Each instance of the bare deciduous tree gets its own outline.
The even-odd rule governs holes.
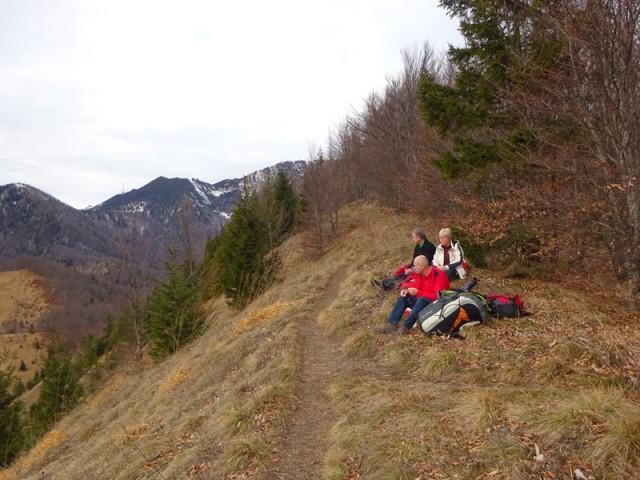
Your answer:
[[[326,198],[324,189],[325,185],[323,178],[323,166],[325,161],[321,149],[311,145],[309,147],[309,161],[305,170],[302,182],[302,192],[305,205],[305,211],[303,216],[303,220],[307,225],[307,230],[313,231],[314,243],[314,248],[317,254],[322,255],[325,249],[325,229],[324,225],[326,213]]]
[[[128,231],[119,238],[118,244],[120,259],[119,265],[126,288],[126,315],[130,317],[130,322],[135,344],[136,357],[138,361],[142,360],[142,351],[147,342],[147,334],[144,320],[145,300],[150,290],[149,272],[147,267],[151,240],[142,225],[134,222]]]
[[[438,57],[429,45],[425,44],[422,50],[415,49],[402,51],[403,69],[397,76],[389,77],[383,93],[371,93],[364,103],[364,108],[348,117],[338,128],[332,139],[331,157],[344,162],[350,189],[357,197],[367,200],[378,199],[382,204],[396,208],[423,210],[427,208],[437,211],[446,208],[449,189],[429,160],[439,148],[442,141],[434,130],[426,129],[420,114],[416,93],[421,73],[426,70],[447,80],[451,74],[443,60]]]
[[[530,40],[544,35],[543,44],[553,48],[553,62],[546,61],[548,53],[532,49],[519,52],[518,74],[525,80],[518,87],[502,93],[518,107],[523,121],[543,144],[532,163],[544,169],[539,178],[564,178],[553,199],[553,207],[562,214],[571,211],[591,220],[591,225],[610,248],[612,261],[619,278],[628,280],[633,293],[640,294],[640,2],[608,0],[564,0],[550,4],[545,10],[536,10],[524,27]]]

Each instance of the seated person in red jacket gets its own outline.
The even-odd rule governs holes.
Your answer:
[[[413,267],[415,258],[420,255],[424,255],[431,265],[437,247],[427,239],[425,231],[420,229],[416,229],[411,232],[411,238],[414,245],[414,250],[412,258],[412,262],[398,268],[391,278],[383,278],[381,281],[374,278],[370,279],[372,284],[384,290],[391,290],[397,287],[411,272],[411,268]]]
[[[407,334],[415,323],[420,311],[436,299],[439,291],[450,289],[450,283],[445,273],[431,266],[428,262],[426,257],[421,255],[415,258],[413,271],[401,284],[399,296],[384,325],[374,327],[375,331],[381,333],[392,333],[395,337]],[[406,308],[411,308],[411,312],[398,330],[397,328]]]

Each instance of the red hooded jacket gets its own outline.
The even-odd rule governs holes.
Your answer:
[[[436,300],[437,298],[438,291],[447,290],[451,288],[450,283],[445,273],[431,266],[428,275],[424,275],[413,272],[405,279],[401,285],[400,289],[409,288],[417,288],[418,292],[416,296],[419,297],[425,297],[432,301]]]

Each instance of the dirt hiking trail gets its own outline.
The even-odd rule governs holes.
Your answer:
[[[294,392],[295,404],[293,411],[285,418],[284,437],[281,444],[276,447],[276,459],[260,478],[265,480],[280,479],[313,480],[323,478],[324,457],[330,446],[329,437],[331,429],[339,419],[339,414],[333,409],[331,399],[327,390],[335,379],[346,372],[358,376],[379,375],[370,361],[360,358],[348,358],[341,350],[342,341],[336,336],[331,336],[325,327],[318,322],[319,316],[338,298],[340,289],[340,275],[336,275],[328,280],[326,289],[314,303],[315,315],[307,316],[300,322],[298,330],[298,357],[300,361],[300,367]]]

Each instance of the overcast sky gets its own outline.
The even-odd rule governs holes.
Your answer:
[[[114,195],[140,187],[159,176],[195,178],[211,183],[241,176],[284,160],[308,159],[309,145],[323,146],[331,130],[370,93],[384,88],[385,78],[401,72],[401,49],[419,47],[427,41],[438,51],[444,51],[448,43],[461,44],[456,22],[448,18],[436,0],[179,0],[0,0],[0,185],[18,182],[32,185],[79,209],[100,203]]]

